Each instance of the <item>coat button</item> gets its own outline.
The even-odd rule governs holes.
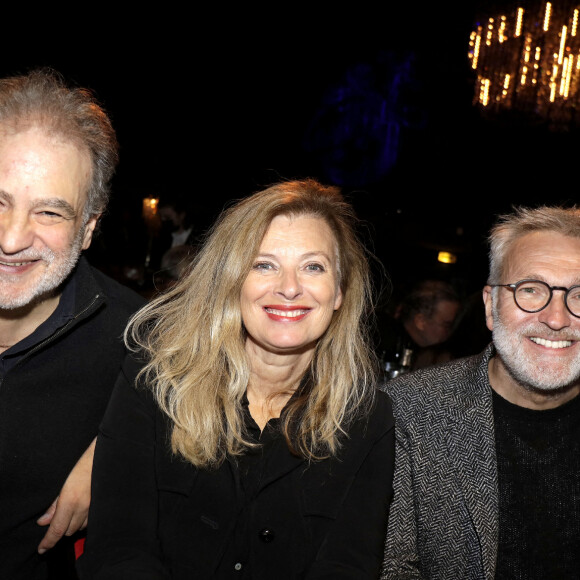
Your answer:
[[[275,536],[274,532],[272,530],[265,528],[259,532],[258,536],[261,541],[265,543],[269,543],[273,541]]]
[[[236,571],[240,571],[242,568],[243,567],[241,563],[240,564],[239,562],[234,565],[234,568]]]

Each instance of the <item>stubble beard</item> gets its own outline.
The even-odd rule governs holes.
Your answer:
[[[529,336],[546,336],[545,328],[539,328],[538,323],[533,323],[514,332],[508,329],[501,319],[496,307],[493,306],[493,326],[492,337],[495,348],[504,366],[510,375],[520,386],[529,391],[552,392],[564,390],[580,380],[580,354],[567,364],[563,362],[559,367],[549,364],[545,364],[540,358],[534,357],[523,347]],[[553,340],[579,340],[579,336],[572,336],[574,331],[568,331],[565,336],[549,338]]]
[[[11,258],[20,258],[24,261],[32,259],[41,260],[46,264],[46,268],[37,284],[32,283],[16,296],[11,296],[7,291],[11,284],[20,283],[19,275],[0,275],[0,309],[11,310],[25,307],[34,303],[40,302],[53,295],[55,291],[67,278],[74,268],[81,254],[85,230],[84,224],[76,234],[69,248],[57,253],[47,248],[39,250],[26,250]]]

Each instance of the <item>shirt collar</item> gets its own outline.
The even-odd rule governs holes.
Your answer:
[[[17,343],[2,354],[9,356],[20,354],[38,344],[50,336],[74,317],[76,280],[76,268],[63,284],[62,291],[58,304],[54,312],[29,335]]]

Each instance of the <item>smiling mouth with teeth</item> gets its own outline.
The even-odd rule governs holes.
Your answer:
[[[276,315],[290,318],[294,318],[305,314],[310,310],[306,309],[284,310],[280,310],[272,308],[265,308],[266,312]]]
[[[31,263],[30,261],[24,262],[8,262],[0,261],[0,265],[11,267],[17,267],[26,265]]]
[[[568,340],[553,341],[537,337],[530,337],[530,340],[535,343],[542,346],[555,349],[562,348],[566,348],[572,346],[573,342],[574,341]]]

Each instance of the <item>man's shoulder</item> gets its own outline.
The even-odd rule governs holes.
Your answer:
[[[97,268],[91,265],[86,261],[79,263],[79,274],[83,279],[83,286],[91,286],[91,295],[95,289],[103,295],[108,304],[112,309],[121,313],[129,314],[134,312],[146,304],[146,299],[134,290],[112,278]]]
[[[141,307],[146,303],[146,299],[141,295],[127,286],[115,280],[96,268],[91,266],[94,276],[102,289],[104,290],[107,297],[113,298],[118,301],[126,307],[133,310]]]
[[[449,362],[407,373],[391,380],[386,383],[383,388],[389,395],[395,409],[423,408],[446,407],[478,397],[487,389],[488,382],[487,373],[487,362],[491,354],[491,345],[480,354],[453,360]]]

